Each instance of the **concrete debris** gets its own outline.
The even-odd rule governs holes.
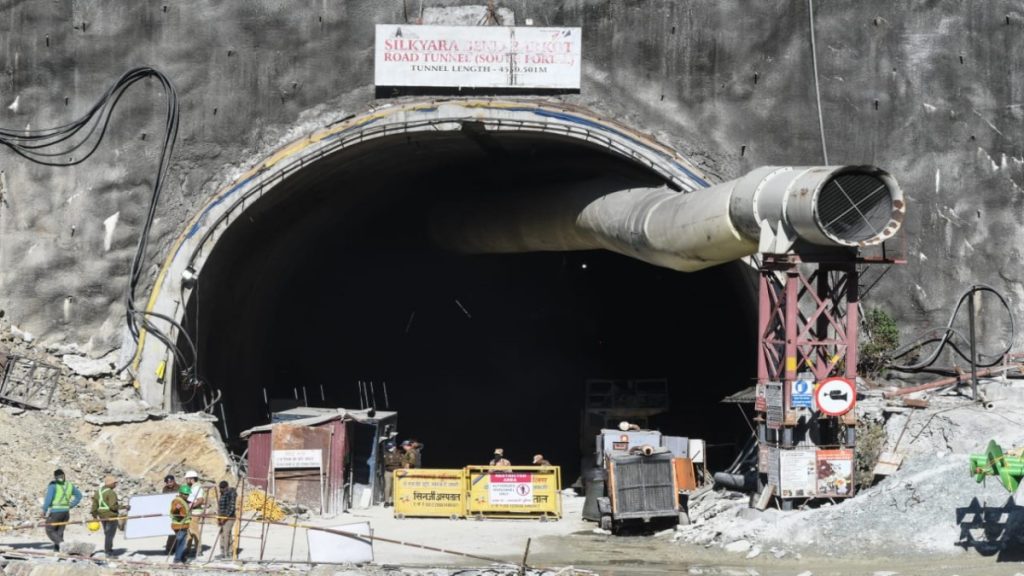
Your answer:
[[[762,552],[762,548],[758,546],[754,546],[746,556],[746,559],[753,559],[759,556]]]
[[[61,543],[60,549],[60,553],[78,556],[88,556],[95,552],[96,545],[91,543],[74,541],[65,541]]]
[[[107,572],[100,567],[85,563],[53,563],[45,564],[37,562],[19,561],[10,563],[4,570],[5,576],[98,576]]]
[[[104,413],[100,414],[91,414],[85,417],[86,422],[96,425],[122,424],[129,423],[144,422],[151,417],[148,404],[140,400],[116,400],[106,404],[106,409]]]
[[[76,374],[90,378],[112,375],[115,369],[118,356],[118,351],[107,354],[104,358],[95,359],[80,355],[70,354],[65,354],[61,357],[61,361]]]
[[[744,540],[738,540],[727,544],[723,547],[727,552],[741,554],[745,554],[750,550],[752,546],[751,542]]]

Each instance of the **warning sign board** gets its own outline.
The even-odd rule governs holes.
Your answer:
[[[490,474],[488,501],[493,504],[526,505],[532,504],[533,500],[532,474],[526,473],[506,473],[499,472]]]
[[[815,391],[815,403],[819,411],[828,416],[841,416],[853,409],[856,401],[856,392],[854,386],[849,380],[839,377],[826,379],[821,381]]]
[[[534,515],[559,517],[561,513],[560,482],[560,468],[555,466],[549,467],[516,467],[497,470],[490,467],[470,467],[466,469],[469,486],[469,498],[467,502],[467,513],[485,516],[515,516]]]

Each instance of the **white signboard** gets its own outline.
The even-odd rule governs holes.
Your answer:
[[[274,469],[321,468],[322,463],[322,451],[318,449],[310,449],[308,450],[276,450],[272,451],[273,465]]]
[[[784,498],[811,497],[815,495],[817,490],[816,473],[816,455],[814,451],[808,450],[780,450],[780,486],[779,495]]]
[[[489,480],[489,504],[532,505],[534,501],[533,496],[533,484],[532,473],[491,473]]]
[[[781,382],[768,382],[765,387],[766,411],[766,419],[767,427],[771,429],[781,429],[784,421],[785,413],[783,404],[784,400],[783,391]]]
[[[856,394],[853,384],[844,378],[829,378],[820,382],[815,392],[815,403],[819,411],[828,416],[840,416],[852,410],[856,401]]]
[[[125,528],[125,539],[132,539],[172,535],[170,516],[171,503],[177,495],[176,493],[139,496],[131,497],[129,503],[130,509],[129,516]],[[144,518],[130,518],[136,516],[152,516]]]
[[[579,90],[581,65],[581,29],[487,26],[447,26],[377,25],[375,48],[375,82],[378,87],[528,88]]]
[[[307,530],[307,536],[309,559],[312,563],[361,564],[373,562],[372,532],[369,522],[329,526],[328,529],[342,531],[348,534],[355,534],[366,536],[366,538],[337,534],[315,530]]]

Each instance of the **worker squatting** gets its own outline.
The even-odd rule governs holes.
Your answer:
[[[168,537],[165,548],[167,554],[174,553],[174,563],[181,564],[189,557],[196,557],[201,550],[201,534],[204,515],[208,507],[207,487],[203,486],[197,471],[187,471],[180,486],[173,475],[166,475],[162,492],[176,494],[169,510],[173,535]],[[58,552],[63,541],[65,527],[70,517],[70,510],[79,505],[83,497],[79,488],[67,480],[63,469],[54,471],[54,480],[48,484],[43,503],[43,516],[46,520],[46,534]],[[116,555],[113,541],[119,527],[123,529],[129,506],[123,505],[117,494],[118,479],[109,475],[92,496],[90,515],[94,519],[89,524],[90,530],[104,530],[104,552],[108,557]],[[237,492],[225,480],[217,485],[218,491],[209,486],[211,492],[220,495],[216,498],[217,522],[220,528],[219,540],[223,557],[229,557],[233,548],[233,532],[237,507]]]

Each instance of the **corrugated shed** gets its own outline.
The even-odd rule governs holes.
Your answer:
[[[248,475],[248,480],[251,485],[258,486],[265,490],[267,489],[269,468],[271,459],[271,434],[269,430],[265,432],[255,432],[250,435],[248,439],[247,465]]]
[[[348,422],[339,418],[330,421],[322,422],[311,427],[330,431],[330,445],[326,464],[327,482],[326,513],[339,513],[344,510],[345,466],[349,447]],[[268,474],[271,466],[272,438],[271,426],[249,432],[248,439],[247,468],[249,484],[268,490]]]

